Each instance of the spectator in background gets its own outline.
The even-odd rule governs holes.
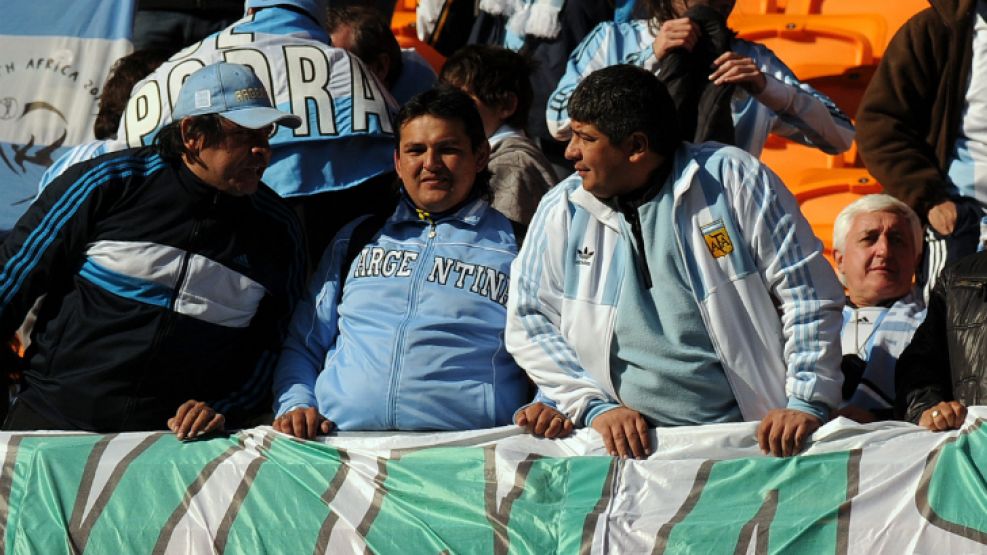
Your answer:
[[[984,404],[987,399],[987,359],[984,348],[987,340],[987,252],[979,252],[944,268],[932,291],[925,320],[917,329],[911,342],[900,356],[896,369],[896,413],[900,418],[935,431],[958,429],[964,422],[967,406]]]
[[[542,196],[558,181],[550,163],[525,133],[524,128],[531,104],[530,63],[525,57],[503,48],[483,45],[470,45],[464,47],[447,59],[440,76],[440,80],[464,91],[472,98],[480,114],[486,136],[491,148],[488,169],[492,172],[491,185],[494,195],[492,206],[511,220],[525,225],[529,223]]]
[[[117,60],[111,68],[107,79],[99,96],[99,108],[93,130],[96,140],[115,139],[121,118],[130,97],[131,90],[136,83],[143,79],[169,58],[168,51],[157,49],[148,49],[146,50],[136,50],[132,53]]]
[[[327,26],[332,45],[347,50],[359,58],[380,80],[399,104],[403,104],[413,96],[432,87],[436,80],[435,72],[425,59],[413,49],[401,49],[388,23],[376,9],[362,6],[350,6],[343,8],[330,8]]]
[[[920,276],[928,293],[943,266],[975,251],[980,237],[980,224],[987,202],[987,0],[931,0],[932,6],[908,20],[890,42],[860,104],[857,121],[860,154],[870,173],[885,186],[887,192],[910,206],[928,226],[924,259]]]
[[[403,106],[397,118],[398,139],[393,159],[403,187],[399,206],[386,219],[364,218],[345,226],[327,249],[305,299],[296,310],[275,377],[276,430],[303,438],[328,433],[334,426],[342,430],[458,430],[484,428],[508,424],[514,411],[524,402],[529,384],[505,348],[503,333],[511,262],[517,254],[518,237],[509,221],[489,206],[486,161],[489,151],[480,117],[467,94],[442,86],[416,96]]]
[[[0,248],[0,334],[8,338],[40,295],[47,294],[33,331],[33,341],[25,355],[24,385],[3,426],[7,430],[61,429],[109,432],[172,429],[180,440],[223,429],[225,421],[238,426],[260,412],[269,396],[271,373],[289,316],[303,285],[304,265],[299,225],[287,205],[260,181],[271,154],[268,139],[274,125],[299,126],[301,118],[272,108],[262,82],[245,65],[217,63],[191,74],[178,93],[173,123],[162,129],[153,146],[108,155],[73,166],[42,192]]]
[[[736,86],[740,91],[730,99],[735,141],[734,145],[758,157],[769,133],[775,133],[831,154],[843,152],[850,147],[855,132],[850,120],[831,100],[808,85],[800,82],[788,67],[763,45],[733,37],[729,42],[729,50],[714,60],[708,79],[716,86]],[[642,4],[649,14],[649,19],[638,19],[628,23],[603,22],[583,40],[570,57],[566,71],[548,102],[547,117],[549,130],[558,140],[567,140],[571,134],[570,118],[567,109],[568,101],[579,82],[587,75],[598,69],[617,64],[635,65],[661,77],[660,67],[666,57],[680,49],[691,51],[704,36],[701,26],[685,15],[688,7],[709,6],[726,18],[733,9],[734,1],[700,0],[645,0]]]
[[[921,252],[922,229],[918,218],[907,205],[885,194],[863,196],[844,208],[835,220],[833,236],[834,255],[839,275],[847,290],[847,301],[843,313],[842,344],[843,396],[844,404],[837,413],[863,423],[892,418],[895,404],[895,364],[925,316],[925,304],[920,290],[912,285]]]
[[[469,39],[470,43],[503,46],[529,57],[533,63],[531,79],[533,94],[532,107],[525,127],[530,137],[538,143],[541,150],[554,166],[556,175],[566,175],[572,172],[572,163],[564,158],[565,144],[554,139],[546,126],[545,112],[548,100],[564,73],[570,54],[589,32],[600,23],[620,17],[628,17],[634,2],[630,0],[618,0],[615,7],[613,3],[596,0],[567,0],[563,2],[541,2],[537,9],[533,3],[524,4],[494,0],[481,2]],[[542,13],[537,19],[543,24],[524,25],[519,31],[524,31],[508,38],[508,20],[516,14],[516,23],[527,22],[523,16],[532,10]],[[425,9],[427,2],[419,2],[419,14]],[[554,19],[555,24],[543,25]],[[546,4],[554,4],[546,10]],[[420,27],[423,20],[419,17]]]
[[[838,339],[843,293],[797,203],[771,171],[740,149],[712,143],[695,145],[680,140],[673,101],[653,73],[627,64],[595,71],[579,84],[569,103],[573,136],[566,151],[578,171],[551,190],[539,205],[528,238],[513,266],[506,333],[508,350],[546,396],[578,426],[594,427],[610,454],[642,458],[650,453],[649,426],[675,426],[762,419],[756,434],[763,450],[778,456],[796,454],[841,400]]]

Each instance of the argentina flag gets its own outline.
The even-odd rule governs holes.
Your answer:
[[[68,0],[44,0],[40,2],[6,2],[0,20],[0,234],[9,231],[36,195],[38,182],[43,173],[67,148],[93,139],[92,129],[103,83],[114,61],[130,52],[134,9],[134,1]]]

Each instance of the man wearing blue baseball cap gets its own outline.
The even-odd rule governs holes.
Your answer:
[[[59,429],[106,431],[172,429],[180,439],[192,439],[244,421],[264,409],[270,388],[271,368],[282,340],[284,327],[303,284],[304,263],[299,226],[292,211],[260,179],[272,156],[268,140],[276,125],[298,127],[300,118],[273,108],[264,85],[247,66],[219,62],[193,72],[178,92],[174,122],[162,129],[152,146],[122,151],[73,166],[43,191],[0,248],[0,334],[9,337],[38,296],[45,295],[24,361],[24,384],[3,426],[8,430]]]

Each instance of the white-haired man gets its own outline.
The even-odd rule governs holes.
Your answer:
[[[921,292],[913,286],[913,278],[921,256],[922,228],[917,215],[904,203],[888,195],[876,194],[862,197],[842,210],[834,224],[833,249],[840,277],[847,289],[847,300],[843,315],[842,341],[844,382],[843,393],[845,404],[837,413],[861,422],[890,419],[893,413],[895,384],[894,369],[898,357],[910,341],[916,329],[924,318],[926,309]]]

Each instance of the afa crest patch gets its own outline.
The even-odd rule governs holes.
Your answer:
[[[728,255],[733,252],[734,248],[731,238],[721,219],[700,227],[702,233],[706,244],[711,254],[714,258],[719,258]]]

